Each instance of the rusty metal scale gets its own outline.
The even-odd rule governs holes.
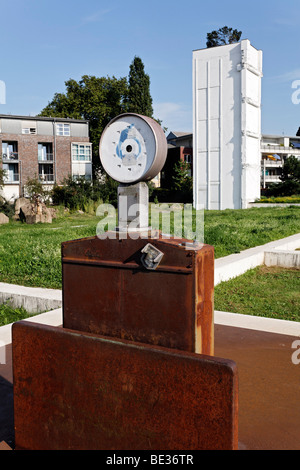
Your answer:
[[[126,208],[119,216],[119,224],[113,236],[95,237],[69,241],[62,244],[63,302],[63,326],[58,328],[23,322],[13,324],[13,348],[15,431],[16,449],[90,449],[121,450],[238,449],[238,383],[236,365],[231,361],[214,357],[214,247],[182,239],[165,239],[160,232],[154,237],[149,231],[147,213],[140,216],[136,229],[137,237],[128,237],[130,223],[129,212]],[[128,196],[134,202],[147,201],[147,187],[144,182],[162,169],[166,156],[166,144],[162,129],[153,121],[140,115],[126,114],[114,119],[105,130],[100,143],[100,157],[109,174],[121,183],[120,197]]]

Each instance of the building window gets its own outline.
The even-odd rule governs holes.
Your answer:
[[[18,160],[18,146],[17,142],[2,142],[2,157],[3,161],[5,161],[10,160],[8,161],[14,160]]]
[[[56,125],[56,134],[59,136],[70,136],[70,124],[58,123]]]
[[[91,157],[91,144],[76,144],[72,143],[72,160],[75,161],[86,161],[90,162],[92,158]]]
[[[38,160],[41,161],[53,161],[53,156],[52,143],[39,143],[38,146]]]
[[[23,128],[22,130],[22,134],[28,134],[35,135],[37,132],[36,128],[32,128],[34,127],[30,128]]]
[[[78,181],[82,179],[83,178],[85,178],[85,180],[90,181],[92,180],[92,175],[90,174],[73,174],[72,177],[73,181]]]
[[[18,163],[12,163],[14,164],[8,163],[10,164],[4,164],[3,162],[3,169],[5,173],[4,178],[4,184],[8,184],[19,183],[19,174],[18,170],[19,166]]]
[[[190,164],[192,163],[192,159],[191,155],[187,154],[184,155],[184,160],[185,162]]]
[[[54,179],[53,164],[39,164],[39,181],[43,183],[47,183],[51,184],[54,183]]]

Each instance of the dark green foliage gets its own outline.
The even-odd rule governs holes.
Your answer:
[[[13,217],[15,213],[14,208],[14,204],[11,203],[6,200],[0,196],[0,213],[4,213],[7,217],[11,218]]]
[[[276,197],[287,196],[300,195],[300,159],[294,156],[290,156],[285,160],[282,171],[281,179],[281,183],[275,183],[269,186],[264,195],[268,197],[274,196]]]
[[[284,165],[282,170],[282,174],[280,179],[284,182],[287,181],[291,182],[292,181],[300,183],[300,159],[294,156],[290,156],[285,160]]]
[[[29,198],[32,203],[36,205],[41,201],[45,201],[46,202],[49,196],[49,192],[44,186],[38,179],[37,177],[33,177],[28,179],[25,185],[25,191]]]
[[[181,191],[185,192],[192,191],[193,185],[193,180],[191,176],[189,176],[189,172],[190,166],[187,162],[183,161],[180,161],[174,164],[174,171],[172,179],[172,185],[173,189],[177,191]]]
[[[207,48],[239,42],[242,34],[242,31],[224,26],[224,27],[207,34],[207,42],[206,44]]]
[[[115,77],[100,77],[84,75],[78,82],[74,79],[70,79],[65,82],[66,89],[66,93],[56,93],[50,103],[41,111],[40,116],[80,119],[89,120],[89,125],[90,139],[93,145],[93,165],[94,175],[101,166],[99,156],[99,144],[102,133],[108,123],[115,117],[125,112],[132,112],[142,114],[151,117],[153,113],[152,104],[152,99],[150,93],[150,79],[144,70],[144,65],[142,61],[139,57],[135,57],[130,67],[129,77],[123,77],[118,79]]]
[[[142,61],[139,57],[135,57],[133,61],[130,66],[128,81],[128,112],[136,113],[150,117],[153,115],[152,100],[150,92],[150,79],[149,75],[145,73],[144,69],[144,65]]]
[[[54,205],[62,205],[71,210],[80,210],[85,211],[90,202],[102,202],[117,205],[117,191],[118,183],[107,176],[104,182],[98,180],[92,181],[87,180],[83,177],[78,178],[75,180],[70,176],[64,180],[62,185],[55,185],[52,191],[52,200]]]
[[[122,113],[126,110],[126,106],[128,89],[126,78],[104,77],[99,78],[94,76],[84,75],[78,83],[72,79],[65,82],[66,89],[66,93],[56,93],[52,101],[41,111],[40,115],[45,116],[58,117],[89,120],[90,139],[93,145],[93,163],[99,166],[99,143],[101,135],[105,127],[110,121],[114,117]]]
[[[2,161],[0,158],[0,189],[4,188],[3,187],[5,174],[5,169],[4,171],[1,165]]]

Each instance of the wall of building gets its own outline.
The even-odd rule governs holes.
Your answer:
[[[235,209],[246,208],[249,201],[253,201],[260,196],[260,149],[262,52],[253,48],[247,39],[235,44],[194,51],[193,56],[193,116],[194,158],[193,163],[194,185],[194,204],[196,208],[204,207],[211,210]]]
[[[19,181],[19,185],[9,183],[5,184],[2,194],[6,199],[11,200],[22,195],[24,186],[29,178],[39,177],[39,164],[47,163],[38,160],[38,144],[52,144],[52,161],[47,164],[53,165],[53,171],[54,181],[60,185],[67,176],[74,174],[80,174],[90,176],[92,172],[92,162],[72,162],[72,153],[71,148],[73,142],[80,143],[89,143],[88,123],[62,121],[70,124],[70,136],[62,136],[56,135],[55,128],[55,122],[50,119],[45,119],[38,120],[22,118],[0,116],[0,148],[2,153],[2,142],[17,142],[17,148],[18,160],[8,161],[18,165]],[[35,129],[35,133],[24,134],[24,128]],[[9,163],[4,160],[3,164]]]

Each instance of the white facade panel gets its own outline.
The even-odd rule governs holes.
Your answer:
[[[10,184],[8,185],[4,185],[2,190],[0,193],[6,201],[13,202],[20,197],[20,185]]]
[[[237,209],[247,207],[248,202],[254,201],[259,195],[260,189],[260,165],[261,97],[262,53],[253,48],[247,39],[239,43],[196,51],[193,52],[193,62],[194,144],[194,207],[199,208],[204,207],[208,209]]]
[[[210,133],[210,150],[212,150],[219,149],[220,145],[220,140],[219,136],[220,130],[219,119],[210,119],[209,123]]]
[[[91,178],[92,176],[92,163],[90,162],[74,162],[73,160],[72,165],[72,175],[75,176],[83,176]]]
[[[205,61],[200,60],[196,62],[197,74],[197,83],[196,85],[198,90],[203,89],[207,89],[207,62]]]
[[[199,89],[198,92],[198,110],[199,108],[198,120],[203,121],[201,120],[206,121],[207,119],[207,89]]]
[[[213,87],[211,88],[210,89],[210,119],[219,119],[220,115],[220,88],[218,87]]]
[[[207,185],[207,176],[206,178],[207,170],[207,152],[199,152],[198,155],[198,164],[196,167],[197,172],[198,176],[198,183],[199,183],[198,187]]]

